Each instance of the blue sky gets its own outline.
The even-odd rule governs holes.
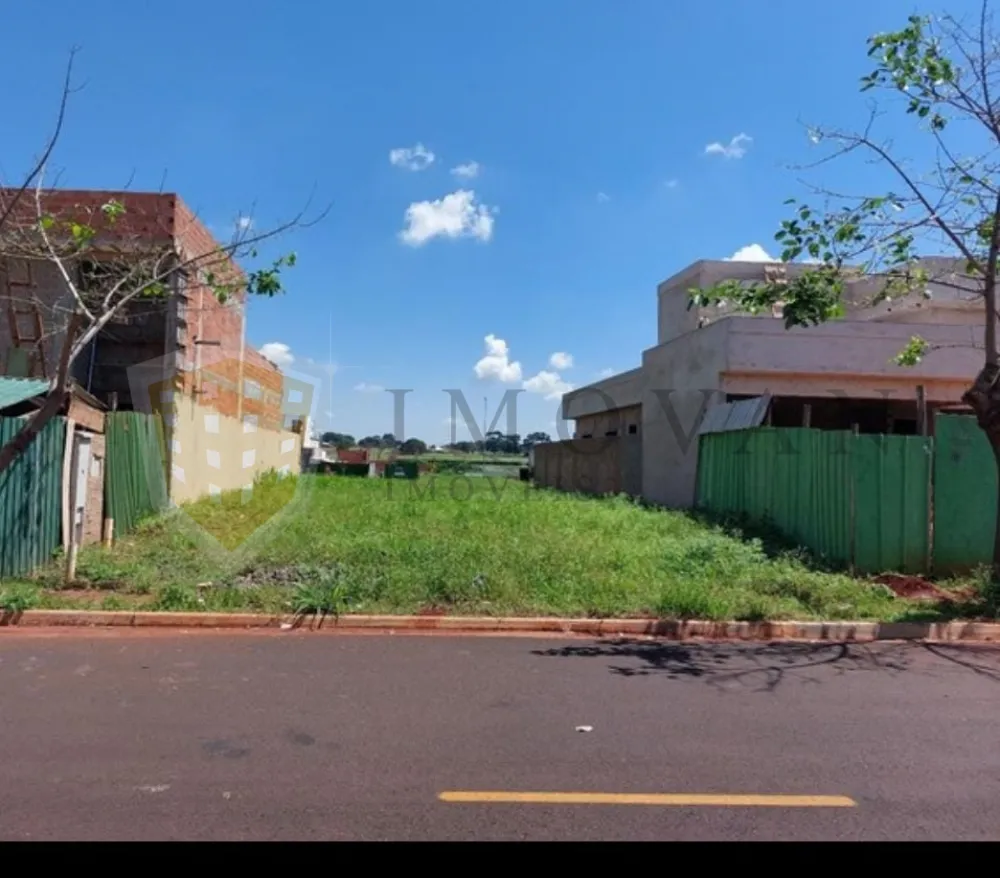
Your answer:
[[[912,6],[895,0],[842,0],[836,3],[649,0],[442,0],[279,4],[262,0],[175,0],[171,3],[49,0],[43,12],[32,3],[5,3],[0,18],[6,38],[0,61],[5,107],[0,171],[10,180],[27,167],[50,127],[66,52],[79,45],[77,93],[54,161],[61,186],[84,187],[176,190],[212,228],[227,235],[237,217],[252,211],[258,228],[293,214],[314,194],[314,205],[333,204],[327,219],[279,242],[299,255],[285,298],[252,304],[248,328],[251,344],[288,346],[293,369],[329,358],[332,322],[333,400],[320,406],[322,425],[357,435],[393,430],[393,398],[377,388],[407,388],[406,433],[434,442],[449,439],[447,388],[461,388],[478,414],[485,395],[492,411],[507,388],[529,388],[518,399],[518,429],[553,431],[559,403],[550,393],[639,365],[641,351],[656,342],[656,284],[697,258],[726,258],[755,243],[769,249],[787,197],[802,191],[789,165],[811,156],[802,123],[861,124],[867,116],[857,79],[869,70],[864,41],[873,32],[902,26]],[[838,183],[865,183],[865,170],[856,168]]]

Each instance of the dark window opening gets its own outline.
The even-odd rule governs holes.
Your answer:
[[[633,435],[637,434],[638,430],[637,425],[633,424],[628,426],[627,431],[629,435]]]
[[[618,435],[618,433],[617,429],[613,429],[605,432],[605,436],[608,437],[614,437]]]
[[[828,431],[856,430],[862,434],[883,434],[914,435],[917,431],[917,408],[915,400],[897,399],[863,399],[820,397],[777,397],[772,400],[766,421],[770,426],[782,428],[799,428],[807,425],[813,429]],[[734,401],[741,397],[731,396],[727,401]]]
[[[581,438],[586,439],[594,438],[592,437],[594,436],[590,433],[586,433],[582,434]]]

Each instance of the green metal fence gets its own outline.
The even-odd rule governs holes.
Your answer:
[[[50,420],[31,444],[7,469],[0,473],[0,578],[7,578],[26,574],[50,560],[61,543],[61,497],[62,467],[65,450],[66,423],[61,417]],[[24,418],[0,418],[0,446],[4,445],[18,433],[24,424]]]
[[[137,412],[112,412],[106,416],[106,452],[105,515],[114,520],[114,534],[117,538],[129,532],[143,518],[164,510],[169,502],[165,463],[167,458],[160,420],[156,416]]]
[[[934,480],[933,558],[935,573],[965,572],[977,565],[989,563],[992,555],[997,499],[997,466],[987,438],[973,416],[938,416],[935,421],[936,445]]]
[[[866,434],[853,437],[854,533],[855,545],[852,564],[859,570],[865,572],[899,571],[916,573],[927,571],[931,568],[930,538],[928,524],[931,512],[932,478],[935,441],[929,437]]]
[[[699,453],[698,506],[712,512],[745,515],[754,520],[770,522],[785,534],[827,560],[869,572],[885,570],[924,571],[928,561],[928,518],[932,453],[932,441],[921,437],[856,435],[852,433],[799,429],[760,428],[701,436]]]

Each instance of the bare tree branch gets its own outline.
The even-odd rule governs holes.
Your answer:
[[[27,190],[42,173],[53,151],[61,133],[66,113],[69,97],[72,92],[72,76],[75,57],[79,50],[75,47],[71,51],[66,67],[55,126],[40,156],[10,200],[6,205],[0,204],[0,230],[4,226],[15,207]]]
[[[93,320],[93,316],[81,297],[65,266],[64,262],[57,254],[48,235],[45,225],[41,201],[41,187],[44,180],[44,165],[38,174],[38,184],[35,189],[35,196],[36,212],[38,223],[38,231],[50,260],[57,268],[67,288],[77,303],[77,306],[88,319]]]

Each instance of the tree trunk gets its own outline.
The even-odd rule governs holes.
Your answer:
[[[0,473],[7,469],[31,444],[50,420],[59,413],[68,398],[68,389],[55,389],[50,392],[41,408],[35,413],[24,427],[8,442],[0,450]]]
[[[993,582],[1000,583],[1000,365],[988,362],[977,376],[973,385],[963,396],[963,401],[969,405],[975,413],[979,425],[986,435],[994,454],[998,476],[998,490],[991,572]]]
[[[65,335],[55,383],[49,392],[42,406],[17,434],[0,449],[0,473],[4,472],[30,445],[50,420],[57,415],[69,397],[69,375],[70,355],[80,322],[80,312],[74,312],[69,321]]]

